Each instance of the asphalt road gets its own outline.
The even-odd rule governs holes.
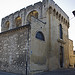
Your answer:
[[[20,75],[22,74],[17,74],[5,72],[0,71],[0,75]]]
[[[62,70],[58,70],[47,72],[43,72],[35,74],[33,75],[75,75],[75,69],[60,69]],[[0,75],[20,75],[22,74],[17,74],[5,72],[0,71]]]
[[[33,75],[75,75],[75,69],[63,69],[54,71],[47,72],[43,72],[35,74]]]

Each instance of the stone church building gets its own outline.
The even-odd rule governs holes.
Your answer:
[[[6,71],[9,72],[25,74],[27,70],[28,73],[32,73],[44,71],[48,71],[58,69],[64,68],[68,68],[69,66],[69,36],[68,32],[69,26],[69,18],[65,12],[52,0],[44,0],[41,2],[36,3],[33,5],[31,5],[18,11],[7,16],[3,18],[2,19],[1,25],[0,42],[0,70]]]

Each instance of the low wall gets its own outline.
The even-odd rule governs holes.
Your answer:
[[[4,32],[0,33],[0,70],[6,71],[9,72],[18,73],[25,74],[26,62],[26,54],[28,39],[28,32],[29,26],[21,26],[21,27],[14,29]],[[29,54],[28,56],[28,62],[29,60]],[[30,31],[29,32],[30,34]]]

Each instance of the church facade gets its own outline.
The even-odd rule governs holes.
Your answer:
[[[16,12],[9,15],[2,19],[1,27],[0,40],[0,70],[6,71],[9,72],[25,74],[27,70],[28,73],[33,73],[43,71],[48,71],[63,68],[68,68],[69,66],[69,36],[68,32],[69,26],[69,18],[63,10],[52,0],[44,0],[41,2],[36,3],[33,5],[31,5]]]

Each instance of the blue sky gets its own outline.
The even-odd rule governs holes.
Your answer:
[[[41,0],[0,0],[0,20],[1,22],[1,18],[2,18],[14,12],[23,8],[27,6],[35,3],[39,1],[43,1]],[[69,34],[69,38],[73,40],[74,45],[75,47],[75,37],[74,33],[75,31],[75,18],[72,17],[74,17],[72,13],[73,10],[75,10],[75,0],[54,0],[57,5],[59,5],[59,8],[60,6],[62,10],[68,15],[70,19],[70,23]],[[72,18],[74,19],[71,19]],[[75,49],[75,48],[74,47],[74,49]]]

